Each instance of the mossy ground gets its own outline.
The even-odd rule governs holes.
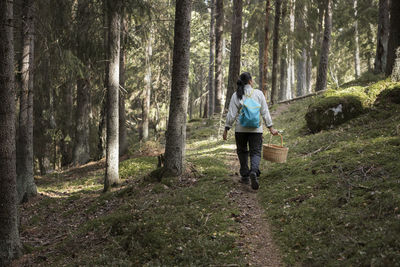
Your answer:
[[[265,172],[261,177],[260,199],[264,205],[268,216],[274,228],[276,241],[281,248],[285,263],[289,266],[295,265],[310,266],[394,266],[400,262],[400,184],[400,105],[389,105],[379,108],[372,108],[366,113],[332,130],[313,134],[308,133],[304,116],[308,107],[315,99],[310,98],[292,104],[288,110],[275,119],[274,124],[283,130],[285,143],[289,148],[289,155],[287,164],[274,164],[264,163]]]
[[[105,194],[101,192],[103,186],[104,164],[98,162],[92,166],[37,178],[38,188],[42,195],[22,208],[23,218],[21,232],[27,253],[21,261],[39,265],[66,266],[84,265],[93,266],[103,265],[134,266],[199,266],[237,264],[242,265],[244,257],[235,244],[238,238],[239,224],[233,220],[231,214],[237,213],[237,208],[229,200],[229,192],[234,184],[229,174],[225,154],[231,152],[232,148],[216,137],[217,132],[215,128],[205,126],[217,123],[202,120],[192,122],[188,126],[193,135],[187,142],[188,171],[181,178],[166,178],[159,182],[152,182],[147,178],[149,173],[156,168],[157,160],[156,156],[131,158],[120,163],[120,175],[122,179],[122,185]]]
[[[234,185],[228,155],[234,152],[234,140],[231,132],[227,143],[218,138],[217,121],[195,120],[188,124],[187,160],[189,170],[180,178],[166,178],[159,182],[152,182],[147,175],[156,168],[157,159],[151,152],[158,151],[158,145],[148,144],[149,149],[133,149],[130,154],[134,157],[120,163],[122,185],[107,193],[102,193],[104,169],[104,162],[99,162],[61,173],[55,173],[36,179],[41,196],[21,207],[21,235],[26,254],[18,263],[27,265],[58,266],[94,265],[141,266],[222,266],[232,264],[245,265],[243,252],[237,248],[239,225],[231,215],[238,213],[236,205],[229,201],[229,192]],[[280,247],[284,262],[289,266],[396,266],[400,261],[400,172],[400,105],[393,104],[371,107],[368,112],[329,131],[309,134],[304,117],[307,108],[316,98],[309,98],[293,103],[274,120],[275,127],[283,131],[284,144],[290,148],[287,164],[274,164],[263,161],[258,197],[274,230],[275,241]]]

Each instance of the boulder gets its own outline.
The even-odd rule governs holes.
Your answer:
[[[322,130],[330,129],[362,114],[364,110],[361,99],[358,97],[350,95],[346,95],[342,96],[330,96],[317,99],[314,103],[310,105],[306,114],[305,117],[307,124],[307,126],[313,134]]]
[[[396,104],[400,104],[400,83],[397,84],[388,88],[384,90],[378,95],[374,104],[375,105],[382,105],[392,103]]]

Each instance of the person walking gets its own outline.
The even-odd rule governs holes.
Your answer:
[[[262,140],[263,129],[260,117],[260,115],[272,135],[278,135],[278,131],[274,128],[265,97],[261,90],[252,88],[253,81],[250,73],[244,71],[240,76],[237,82],[237,90],[232,96],[230,101],[229,108],[226,119],[225,129],[223,135],[223,139],[227,141],[227,134],[236,119],[235,136],[236,144],[240,167],[240,183],[248,184],[250,179],[252,189],[258,190],[259,186],[258,178],[260,175],[259,166],[261,158]],[[250,169],[248,163],[249,154],[250,156]]]

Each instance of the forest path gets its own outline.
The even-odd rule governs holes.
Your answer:
[[[236,172],[232,176],[236,185],[231,191],[229,196],[234,203],[236,203],[239,208],[239,215],[235,215],[235,220],[240,223],[240,238],[239,245],[245,254],[245,258],[249,266],[282,266],[282,263],[280,253],[273,240],[270,227],[264,215],[264,209],[260,204],[257,197],[257,191],[252,190],[249,185],[239,183],[240,175]],[[236,153],[229,153],[229,162],[231,162],[231,170],[239,170],[239,162],[238,162]],[[271,114],[273,119],[283,112],[287,110],[290,104],[280,104]]]

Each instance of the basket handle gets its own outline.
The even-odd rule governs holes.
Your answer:
[[[282,135],[278,133],[278,134],[281,138],[281,145],[283,148],[283,136]],[[271,141],[273,136],[271,133],[269,143],[267,144],[271,144]]]

